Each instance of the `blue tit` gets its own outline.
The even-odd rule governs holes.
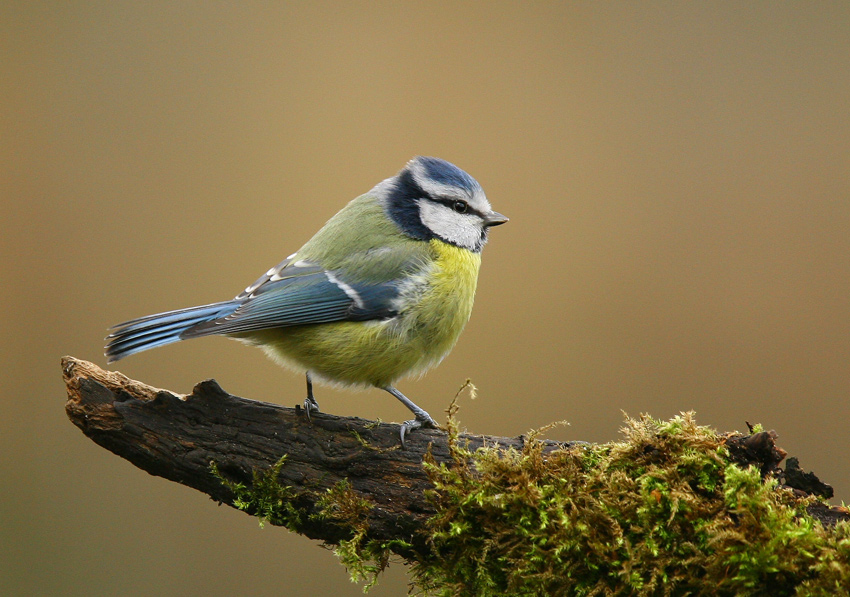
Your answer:
[[[401,444],[409,431],[422,427],[438,427],[429,414],[393,387],[400,378],[421,373],[438,364],[453,347],[471,314],[481,258],[489,228],[509,221],[493,210],[477,180],[447,161],[430,157],[415,157],[396,175],[356,198],[330,219],[303,247],[272,268],[232,300],[157,314],[118,324],[107,338],[106,355],[110,363],[135,353],[187,339],[219,334],[261,347],[275,362],[307,374],[307,397],[303,404],[308,416],[320,409],[311,389],[313,380],[344,386],[373,386],[391,393],[416,416],[401,426]]]

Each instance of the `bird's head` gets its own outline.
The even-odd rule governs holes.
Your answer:
[[[386,180],[376,188],[388,214],[404,233],[413,238],[424,240],[435,238],[474,252],[479,252],[486,242],[489,228],[507,222],[508,218],[493,210],[479,183],[467,173],[447,161],[437,158],[420,156],[413,159],[395,176]]]

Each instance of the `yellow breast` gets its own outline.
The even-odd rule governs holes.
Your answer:
[[[427,289],[416,303],[411,307],[412,317],[405,318],[405,323],[411,327],[411,332],[430,348],[427,352],[440,355],[440,360],[453,347],[470,316],[473,305],[480,265],[480,253],[476,253],[436,240],[431,240],[430,244],[435,257],[432,273],[428,277]]]
[[[480,254],[432,239],[429,243],[433,261],[421,274],[412,280],[400,303],[401,311],[397,317],[386,321],[345,322],[269,330],[254,335],[250,342],[261,345],[269,356],[282,364],[301,371],[309,370],[317,377],[329,382],[347,385],[371,385],[382,387],[392,384],[401,377],[421,373],[440,362],[453,347],[471,314],[480,266]]]

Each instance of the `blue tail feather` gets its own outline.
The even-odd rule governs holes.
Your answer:
[[[156,314],[124,322],[113,327],[115,331],[108,336],[105,354],[109,363],[117,361],[127,356],[153,348],[177,342],[183,339],[183,333],[199,324],[211,321],[229,315],[237,309],[241,302],[232,300],[223,302]],[[210,330],[209,334],[215,334],[214,330]]]

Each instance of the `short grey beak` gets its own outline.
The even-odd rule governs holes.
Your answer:
[[[509,221],[507,217],[495,211],[492,211],[484,216],[484,225],[488,227],[500,225]]]

